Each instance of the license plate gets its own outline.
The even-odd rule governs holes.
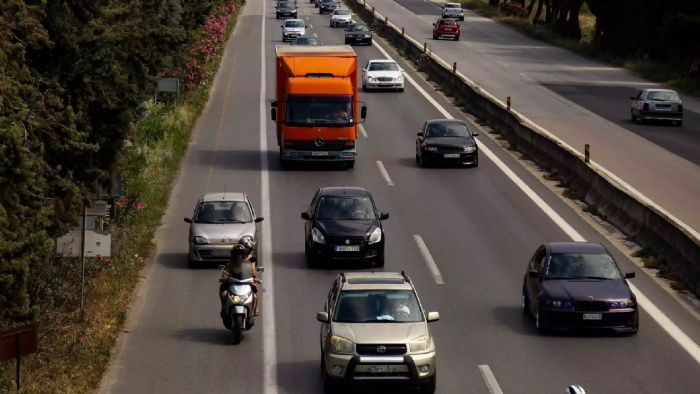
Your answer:
[[[328,156],[328,152],[326,151],[314,151],[310,154],[313,156]]]
[[[460,156],[460,154],[456,153],[452,154],[444,154],[444,158],[459,158]]]
[[[602,320],[602,314],[600,313],[584,313],[582,317],[583,317],[583,320]]]
[[[217,257],[224,257],[229,256],[231,252],[226,250],[212,250],[211,253],[212,256]]]
[[[358,245],[339,245],[335,247],[335,251],[340,252],[359,252],[360,250],[360,246]]]
[[[373,373],[391,373],[395,371],[396,367],[388,365],[376,365],[378,366],[374,366],[370,367],[370,372]]]

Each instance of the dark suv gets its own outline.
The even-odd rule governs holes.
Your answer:
[[[458,41],[460,36],[460,26],[458,22],[454,19],[450,18],[440,18],[437,22],[433,24],[433,39],[439,39],[444,37],[451,38],[456,41]]]

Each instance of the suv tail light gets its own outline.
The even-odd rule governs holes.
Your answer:
[[[677,109],[678,107],[678,112],[683,112],[683,106],[682,104],[678,104]]]
[[[648,111],[649,109],[649,105],[648,103],[644,103],[643,105],[643,109],[644,111]]]

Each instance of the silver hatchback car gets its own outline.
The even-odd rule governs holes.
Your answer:
[[[631,119],[640,123],[651,120],[660,121],[670,121],[679,126],[682,126],[683,116],[683,104],[677,92],[667,89],[641,89],[636,96],[629,97],[633,101],[631,107]]]
[[[262,221],[263,217],[256,217],[255,212],[246,194],[240,193],[224,192],[226,193],[209,193],[204,195],[199,199],[192,218],[185,218],[184,221],[190,224],[188,243],[189,243],[189,263],[190,267],[209,262],[222,262],[230,259],[231,250],[239,241],[242,237],[247,235],[253,237],[254,243],[257,239],[256,223]]]

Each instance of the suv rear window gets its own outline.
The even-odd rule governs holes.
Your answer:
[[[333,317],[333,322],[358,323],[383,323],[387,322],[400,323],[420,322],[424,320],[422,311],[414,293],[408,290],[347,290],[341,292]]]
[[[456,21],[452,20],[441,20],[440,24],[443,25],[455,25],[457,24]]]

